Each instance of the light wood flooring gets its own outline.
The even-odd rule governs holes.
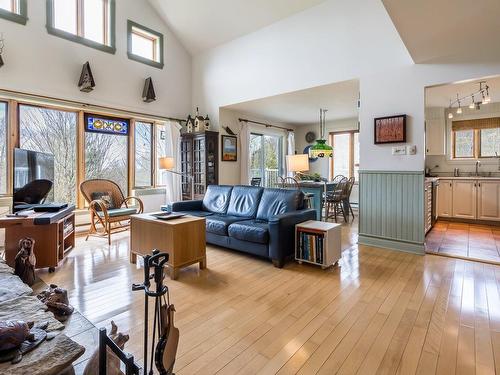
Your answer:
[[[439,220],[433,227],[426,237],[426,250],[429,252],[434,252],[442,255],[464,257],[484,261],[500,263],[500,226],[472,224]]]
[[[177,311],[176,321],[180,331],[180,343],[175,371],[179,374],[397,374],[500,374],[500,267],[487,264],[431,255],[421,256],[362,246],[348,246],[355,236],[346,225],[344,231],[344,251],[340,266],[324,271],[314,266],[289,262],[284,269],[274,268],[269,261],[210,246],[207,250],[208,269],[201,271],[195,266],[183,269],[177,281],[166,280]],[[114,235],[111,247],[102,239],[77,240],[77,246],[54,274],[39,272],[43,280],[68,288],[71,301],[77,309],[98,327],[107,326],[112,318],[121,330],[131,334],[126,347],[140,361],[142,357],[143,292],[131,292],[131,283],[142,281],[142,270],[128,262],[128,233]],[[83,341],[96,343],[96,337],[81,337]]]

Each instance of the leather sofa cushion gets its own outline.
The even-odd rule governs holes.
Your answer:
[[[303,194],[300,190],[284,189],[276,189],[268,188],[264,190],[261,198],[257,212],[256,219],[261,220],[267,220],[271,217],[302,208],[303,204]]]
[[[267,244],[269,240],[269,225],[266,221],[254,220],[248,220],[246,221],[236,222],[229,225],[228,232],[229,236],[235,238],[239,240],[251,242],[256,243]]]
[[[254,218],[256,214],[258,206],[263,190],[263,188],[250,186],[235,186],[232,190],[229,205],[227,211],[227,215],[240,216],[250,218]]]
[[[235,222],[243,220],[241,217],[222,215],[215,214],[206,217],[206,231],[215,234],[226,236],[228,235],[228,229],[229,225]]]
[[[229,203],[232,189],[232,186],[220,185],[209,185],[203,199],[202,206],[203,210],[218,214],[226,214]]]

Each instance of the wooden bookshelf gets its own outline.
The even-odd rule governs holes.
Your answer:
[[[300,263],[304,262],[320,266],[324,269],[336,264],[341,257],[341,225],[327,222],[310,220],[296,225],[295,236],[295,259]]]

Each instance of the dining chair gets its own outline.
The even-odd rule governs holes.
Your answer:
[[[347,207],[348,210],[347,215],[348,217],[350,213],[351,214],[353,218],[354,221],[355,217],[350,201],[350,197],[352,190],[353,187],[355,183],[355,177],[352,177],[348,179],[348,186],[344,200],[344,207]]]
[[[262,178],[260,177],[253,177],[251,180],[250,184],[251,186],[255,186],[260,187],[261,185]]]
[[[343,179],[338,179],[334,190],[326,193],[325,204],[326,210],[325,217],[325,221],[329,221],[327,220],[334,217],[335,221],[337,223],[337,215],[342,212],[344,219],[347,223],[347,217],[343,205],[349,186],[349,180],[345,177],[341,178]]]

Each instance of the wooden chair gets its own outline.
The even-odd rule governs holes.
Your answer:
[[[138,197],[124,197],[120,187],[114,182],[110,180],[100,179],[92,179],[80,183],[80,190],[89,205],[91,223],[89,232],[86,239],[87,241],[90,235],[108,238],[108,244],[111,244],[111,234],[128,230],[130,223],[130,215],[137,214],[143,212],[143,203]],[[94,193],[109,193],[112,199],[114,208],[107,208],[107,202],[101,199],[93,199]],[[139,208],[129,207],[130,201],[137,201]]]
[[[349,181],[345,176],[337,183],[334,191],[327,192],[325,202],[326,211],[325,216],[325,221],[333,217],[337,223],[337,216],[339,212],[343,215],[345,221],[347,221],[347,217],[343,205],[349,186]],[[331,214],[330,212],[333,207],[333,211]]]
[[[300,187],[298,182],[295,178],[291,177],[285,177],[287,178],[282,178],[282,188],[289,188],[300,190]],[[312,206],[312,202],[313,194],[304,192],[304,207],[307,208],[311,208]]]
[[[347,207],[348,210],[347,215],[348,217],[350,213],[351,214],[353,218],[354,221],[355,217],[350,201],[350,197],[352,190],[353,187],[355,183],[355,177],[351,177],[348,181],[349,186],[348,186],[346,191],[346,195],[344,198],[344,207]]]

